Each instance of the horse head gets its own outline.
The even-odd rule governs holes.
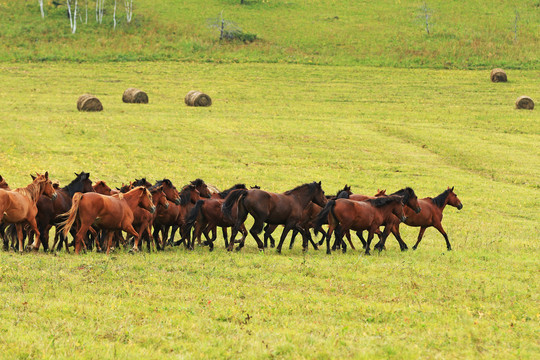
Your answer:
[[[449,186],[447,190],[448,192],[447,200],[448,204],[455,207],[459,210],[461,210],[463,206],[461,202],[455,193],[453,192],[454,188],[455,187],[450,188]]]
[[[199,178],[195,180],[190,182],[191,184],[195,186],[201,197],[210,198],[211,196],[211,194],[206,183],[201,179]]]

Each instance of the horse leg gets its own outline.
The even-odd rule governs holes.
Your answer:
[[[225,244],[225,248],[229,247],[228,246],[228,238],[227,229],[226,227],[222,227],[222,233],[224,240]]]
[[[365,239],[363,237],[363,233],[362,235],[363,231],[361,230],[356,232],[357,237],[359,238],[362,243],[362,248],[364,249],[366,248],[366,244],[367,244]]]
[[[328,231],[326,235],[326,241],[327,249],[326,253],[329,254],[331,254],[330,243],[331,237],[334,231],[334,227],[333,225],[329,225]]]
[[[112,231],[108,231],[107,235],[105,239],[107,244],[107,248],[106,253],[108,256],[110,253],[110,249],[112,245],[113,241],[114,233],[116,232]]]
[[[251,228],[249,232],[257,242],[258,248],[260,251],[264,251],[264,244],[261,240],[258,235],[263,229],[264,225],[264,222],[261,217],[257,216],[255,219],[254,225]],[[240,250],[243,246],[245,244],[241,243],[236,249],[236,250]]]
[[[451,252],[452,248],[448,238],[447,234],[443,228],[441,223],[439,222],[433,225],[443,236],[446,242],[447,250]]]
[[[421,227],[419,232],[417,241],[413,247],[413,250],[416,250],[418,246],[421,241],[425,231],[428,228],[426,227]]]
[[[299,231],[298,229],[294,228],[292,230],[291,241],[290,239],[289,250],[291,250],[292,249],[295,241],[295,239]],[[311,239],[310,239],[311,241],[313,240]]]
[[[22,255],[23,251],[23,233],[22,224],[18,223],[14,226],[16,227],[17,237],[19,245],[19,251]]]
[[[399,229],[399,225],[395,225],[392,230],[392,233],[398,242],[400,246],[400,250],[403,251],[409,250],[407,245],[402,239],[400,235]]]
[[[174,240],[176,232],[179,228],[179,226],[178,225],[174,225],[171,227],[171,231],[170,238],[168,238],[168,244],[174,244]],[[165,229],[164,231],[162,228],[162,233],[165,231],[163,239],[166,239],[168,236],[168,230],[169,226],[167,226],[163,228]],[[181,236],[182,236],[181,232],[180,235]]]
[[[352,242],[350,231],[349,230],[346,234],[346,236],[351,248],[354,250],[356,250]]]
[[[371,255],[370,252],[370,248],[371,242],[373,238],[374,234],[374,230],[372,229],[370,229],[368,234],[368,238],[366,244],[365,255]]]
[[[279,243],[276,249],[278,253],[281,253],[282,246],[285,239],[289,231],[295,226],[293,223],[290,222],[286,224],[284,229],[281,235]],[[305,234],[304,236],[304,241],[307,245],[307,239],[305,239]]]
[[[34,241],[31,246],[30,243],[30,233],[28,233],[29,240],[29,244],[27,248],[27,250],[32,250],[36,251],[39,250],[40,242],[40,237],[41,235],[39,230],[37,224],[35,217],[31,217],[28,221],[30,227],[34,233]]]

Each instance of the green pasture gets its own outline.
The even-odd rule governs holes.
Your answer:
[[[144,176],[154,181],[168,176],[178,187],[198,177],[223,189],[239,182],[279,193],[306,182],[321,181],[326,193],[334,193],[348,183],[355,193],[375,193],[378,187],[393,191],[411,185],[420,197],[435,196],[452,185],[465,207],[460,211],[448,206],[443,223],[455,251],[447,252],[441,235],[429,228],[417,251],[399,252],[396,242],[389,238],[387,251],[367,258],[359,250],[327,256],[323,251],[302,253],[298,245],[291,251],[259,253],[251,237],[241,253],[226,253],[220,236],[214,253],[199,247],[190,252],[178,247],[159,253],[129,255],[121,249],[109,257],[101,254],[69,255],[0,253],[0,354],[5,358],[412,358],[537,358],[540,354],[539,260],[540,216],[540,117],[537,111],[514,110],[514,99],[526,93],[539,103],[539,71],[509,70],[509,83],[491,84],[488,71],[435,70],[269,64],[206,64],[186,62],[146,62],[138,63],[0,63],[0,173],[13,188],[28,185],[32,171],[47,171],[64,185],[74,178],[73,172],[88,171],[94,181],[103,179],[113,186]],[[76,111],[76,98],[86,92],[100,97],[105,109],[100,113],[83,113]],[[184,106],[184,95],[194,88],[210,94],[214,104],[207,109]],[[135,86],[149,93],[149,105],[127,105],[120,100],[124,89]],[[402,227],[402,237],[411,246],[416,239],[417,229]]]
[[[45,0],[45,18],[41,19],[38,0],[0,0],[0,61],[55,61],[62,60],[84,62],[155,60],[172,60],[234,63],[238,62],[389,66],[395,67],[481,69],[496,67],[520,69],[536,69],[540,66],[538,52],[540,45],[540,5],[538,0],[511,1],[507,0],[493,2],[480,0],[458,1],[437,0],[419,1],[397,0],[367,1],[305,0],[246,0],[243,6],[239,0],[206,0],[203,7],[198,0],[134,0],[133,21],[127,25],[123,1],[118,1],[116,14],[117,26],[113,29],[113,1],[106,1],[104,17],[101,24],[96,23],[95,1],[80,0],[76,33],[72,35],[65,2]],[[254,43],[219,41],[219,31],[208,25],[220,23],[218,18],[222,18],[228,23],[233,22],[245,32],[258,36]],[[430,34],[426,33],[424,5],[427,9]]]

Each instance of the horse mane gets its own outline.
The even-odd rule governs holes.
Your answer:
[[[314,192],[316,189],[317,183],[315,182],[311,182],[313,183],[307,183],[303,184],[285,192],[283,193],[286,195],[290,195],[295,192],[302,189],[307,187],[308,188],[310,192]]]
[[[190,182],[190,184],[194,185],[196,187],[201,186],[205,184],[204,180],[203,180],[199,178],[197,178],[197,179]]]
[[[191,191],[196,189],[195,185],[191,184],[187,184],[189,185],[185,185],[181,190],[179,194],[180,198],[180,205],[187,205],[191,200]]]
[[[390,194],[393,195],[398,195],[403,197],[403,203],[406,204],[408,203],[410,198],[412,198],[416,197],[416,194],[415,194],[413,189],[409,187],[407,187]]]
[[[164,178],[165,179],[156,181],[156,185],[155,183],[154,186],[158,186],[163,184],[168,186],[170,187],[174,187],[170,179]]]
[[[135,179],[135,181],[131,184],[136,187],[137,186],[146,186],[146,185],[148,182],[146,178],[147,177],[144,177],[140,179]]]
[[[32,201],[37,202],[38,199],[41,191],[41,186],[38,184],[44,181],[40,180],[39,182],[34,181],[26,187],[24,188],[18,188],[13,191],[20,193],[22,195],[29,197]]]
[[[390,195],[388,196],[380,197],[366,200],[367,203],[368,201],[372,205],[376,207],[380,207],[386,205],[390,203],[399,201],[401,202],[403,201],[403,197],[398,195]]]
[[[449,194],[452,190],[450,189],[445,190],[445,191],[434,198],[431,199],[432,201],[437,207],[442,208],[444,205]]]
[[[218,193],[219,196],[223,198],[224,198],[233,190],[242,189],[246,189],[246,185],[244,184],[235,184],[234,186],[230,187],[230,188]]]
[[[152,194],[160,190],[161,190],[163,185],[161,183],[160,185],[156,184],[147,189],[152,193]]]

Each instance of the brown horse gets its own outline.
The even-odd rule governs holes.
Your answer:
[[[207,198],[211,198],[211,193],[207,185],[203,180],[198,178],[198,179],[191,181],[190,184],[195,186],[196,190],[200,193],[200,197]]]
[[[112,195],[112,189],[107,185],[105,181],[99,180],[101,181],[97,181],[92,187],[94,191],[95,192],[104,195]]]
[[[222,228],[225,244],[225,248],[229,247],[226,228],[229,227],[233,227],[233,231],[231,235],[231,242],[235,242],[236,233],[234,230],[234,226],[236,223],[236,218],[237,212],[234,204],[231,214],[232,218],[225,217],[222,210],[222,206],[225,201],[224,199],[208,199],[198,201],[188,215],[185,222],[186,224],[186,231],[189,232],[193,226],[195,226],[193,236],[194,239],[200,239],[202,233],[207,239],[206,244],[210,246],[210,251],[212,251],[214,247],[213,243],[216,238],[216,229],[218,226]],[[240,231],[243,235],[240,242],[244,241],[248,233],[243,223],[240,227]],[[212,237],[207,236],[212,231]]]
[[[426,229],[432,226],[436,228],[443,236],[446,242],[447,250],[452,250],[447,234],[443,228],[441,223],[443,216],[443,211],[448,204],[460,210],[464,207],[454,191],[454,187],[449,187],[442,193],[434,198],[429,197],[421,199],[418,201],[421,207],[421,211],[417,213],[409,209],[405,208],[405,214],[407,218],[404,223],[407,225],[415,227],[420,227],[417,243],[413,246],[413,250],[416,250],[421,240]],[[396,225],[398,228],[399,224]]]
[[[314,221],[322,209],[322,207],[312,202],[310,202],[303,211],[300,225],[305,231],[309,241],[315,250],[318,250],[318,246],[313,240],[309,231],[314,225]],[[274,232],[278,225],[268,225],[265,227],[264,240],[264,245],[266,249],[268,245],[268,240],[270,240],[270,247],[275,247],[275,241],[271,234]],[[351,186],[345,185],[343,189],[339,190],[335,196],[331,195],[326,197],[328,200],[340,198],[348,198],[351,194]],[[289,245],[289,249],[292,249],[296,237],[299,231],[296,228],[292,230],[291,239]],[[323,235],[320,246],[326,237],[326,232],[321,229]]]
[[[407,187],[390,194],[393,195],[398,195],[403,197],[403,202],[405,207],[404,211],[406,216],[411,213],[419,213],[421,209],[417,196],[412,188]],[[401,251],[404,251],[408,249],[407,245],[402,239],[400,235],[399,229],[399,225],[400,221],[394,221],[397,225],[390,230],[398,242]],[[367,243],[362,235],[362,231],[357,231],[356,233],[358,237],[361,241],[365,249]],[[380,240],[375,246],[375,248],[380,250],[384,249],[384,243],[383,245]],[[377,198],[385,196],[385,189],[384,192],[380,191],[372,198]],[[382,235],[380,231],[381,230],[375,231],[381,240],[382,239]],[[348,238],[349,242],[351,241],[349,232],[345,234]]]
[[[265,223],[276,225],[285,225],[276,251],[280,253],[285,238],[291,229],[297,228],[303,236],[303,249],[307,251],[307,245],[308,239],[303,228],[299,227],[303,211],[311,201],[322,207],[326,204],[327,200],[321,186],[321,182],[314,182],[301,185],[284,193],[272,193],[257,189],[247,190],[233,190],[226,199],[223,205],[223,211],[226,217],[232,217],[232,209],[234,204],[238,203],[238,215],[235,228],[238,231],[240,227],[245,221],[248,214],[252,215],[255,221],[250,232],[256,241],[260,251],[264,251],[264,245],[258,235],[263,229]],[[228,250],[232,250],[234,243],[230,241]],[[237,250],[242,248],[244,244],[241,242]]]
[[[38,250],[42,242],[44,251],[48,251],[49,245],[49,231],[54,225],[56,228],[56,234],[62,238],[62,235],[57,226],[63,219],[59,218],[58,216],[68,211],[71,207],[73,195],[77,192],[93,192],[92,183],[89,177],[89,173],[82,172],[79,174],[75,173],[76,178],[65,187],[56,189],[57,196],[55,200],[51,200],[49,197],[42,195],[37,202],[38,213],[36,219],[39,231],[41,236],[36,237],[32,245],[30,246],[32,250]]]
[[[66,236],[77,219],[81,223],[75,238],[75,253],[79,255],[83,242],[83,238],[93,224],[97,225],[100,229],[113,230],[108,232],[107,254],[109,254],[113,236],[115,230],[122,230],[138,239],[139,235],[135,230],[132,225],[134,217],[133,211],[136,207],[140,206],[153,213],[155,210],[150,192],[145,187],[137,187],[127,193],[113,196],[108,196],[95,193],[77,193],[73,196],[72,207],[68,213],[66,213],[67,219],[62,225],[64,226],[64,233]]]
[[[151,230],[154,220],[157,215],[157,211],[152,213],[147,210],[137,206],[133,211],[134,216],[133,227],[136,228],[140,236],[135,239],[132,251],[138,251],[139,239],[142,238],[147,241],[149,252],[151,248]],[[169,207],[169,203],[163,190],[163,185],[149,187],[148,190],[151,194],[152,198],[152,202],[157,209],[161,208],[166,209]],[[156,241],[156,247],[158,250],[164,247]]]
[[[375,199],[371,199],[364,201],[357,201],[346,199],[342,199],[330,200],[318,216],[316,222],[316,232],[327,219],[329,226],[326,238],[327,250],[327,254],[331,254],[330,245],[330,239],[333,232],[337,226],[341,226],[342,231],[345,233],[349,230],[368,230],[369,232],[366,249],[366,255],[370,254],[370,246],[373,236],[380,226],[386,225],[382,235],[383,239],[387,237],[395,222],[401,220],[405,220],[405,216],[403,210],[403,197],[398,195],[392,195]]]
[[[42,194],[50,197],[54,200],[57,195],[48,176],[48,171],[43,175],[38,174],[33,178],[33,182],[25,188],[19,188],[12,191],[0,189],[0,220],[3,222],[16,224],[15,225],[19,242],[19,252],[23,252],[23,225],[29,224],[35,235],[38,238],[40,234],[36,221],[37,209],[36,203]]]
[[[170,226],[174,227],[168,242],[172,244],[174,240],[174,233],[178,227],[182,230],[185,223],[185,217],[195,204],[200,198],[200,195],[195,186],[190,183],[182,188],[179,194],[179,205],[171,204],[168,209],[161,209],[158,213],[154,222],[154,229],[153,234],[155,241],[159,241],[159,233],[161,232],[163,241],[168,238],[168,234]],[[186,239],[187,237],[184,231],[181,231],[181,240],[173,245],[178,245]],[[188,248],[191,248],[189,240],[185,243]]]

